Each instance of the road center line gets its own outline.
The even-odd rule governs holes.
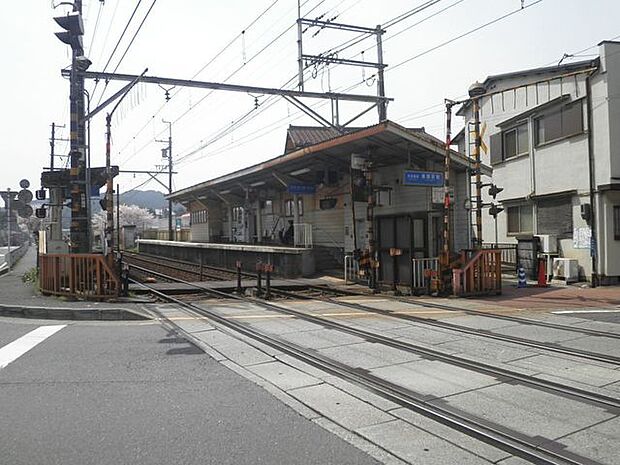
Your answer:
[[[16,340],[0,348],[0,370],[12,362],[66,326],[67,325],[53,325],[51,326],[43,326],[39,327]]]

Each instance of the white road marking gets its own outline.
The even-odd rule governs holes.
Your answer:
[[[30,332],[16,340],[0,348],[0,370],[12,362],[33,348],[40,343],[68,325],[53,325],[51,326],[42,326]]]
[[[593,310],[571,310],[557,311],[551,312],[554,314],[574,314],[601,313],[620,313],[620,309],[595,309]]]

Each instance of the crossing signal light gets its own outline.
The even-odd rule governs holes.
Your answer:
[[[82,37],[84,33],[84,28],[82,18],[80,14],[76,12],[65,15],[67,16],[54,17],[54,19],[59,26],[65,30],[54,34],[64,43],[71,46],[75,50],[83,50],[83,46]]]
[[[489,214],[495,218],[496,218],[498,214],[504,210],[504,208],[497,206],[499,205],[491,204],[489,210]]]
[[[498,194],[504,190],[504,188],[501,188],[493,184],[489,187],[489,192],[488,190],[489,195],[493,197],[494,200]]]

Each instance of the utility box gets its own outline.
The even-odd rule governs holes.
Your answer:
[[[535,236],[540,239],[540,252],[545,253],[557,253],[557,236],[553,235],[544,235],[540,234]]]
[[[579,279],[579,271],[578,260],[574,259],[562,258],[553,258],[553,278],[558,279],[564,280],[567,284],[571,282],[577,282]]]
[[[517,266],[521,266],[525,269],[526,276],[533,280],[537,279],[538,275],[538,254],[540,251],[540,237],[530,235],[526,236],[517,236]]]

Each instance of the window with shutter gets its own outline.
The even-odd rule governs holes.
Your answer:
[[[492,165],[503,162],[503,141],[502,132],[497,133],[490,136],[490,159]]]
[[[559,239],[566,238],[572,238],[573,230],[573,222],[572,201],[570,196],[564,196],[555,198],[537,200],[537,229],[538,233],[556,235]]]
[[[551,142],[582,133],[584,129],[582,101],[578,101],[564,106],[540,117],[536,119],[536,144],[540,145]]]

